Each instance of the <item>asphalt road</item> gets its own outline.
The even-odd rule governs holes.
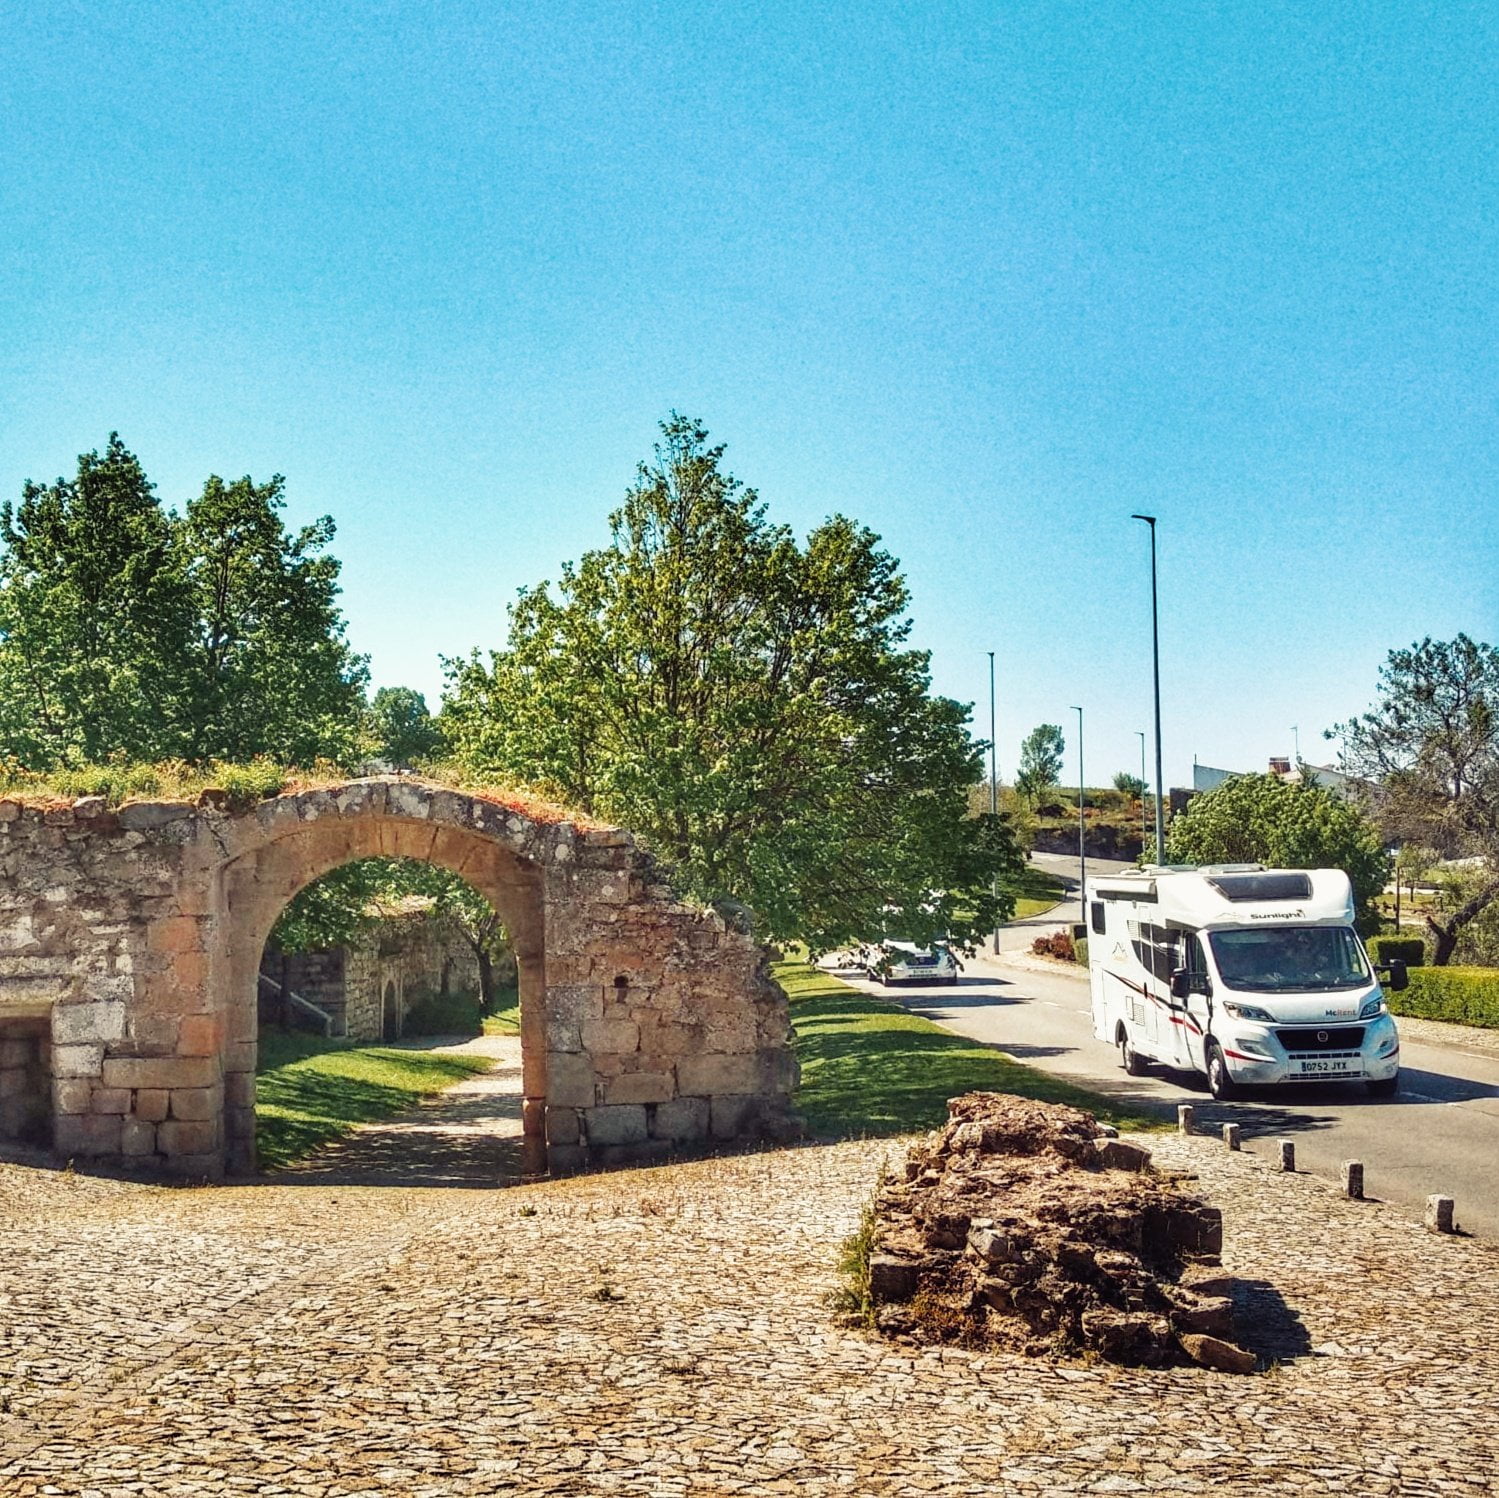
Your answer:
[[[1092,1038],[1087,978],[1064,969],[1036,971],[1007,956],[966,958],[964,973],[957,987],[881,986],[853,978],[855,985],[896,999],[915,1011],[975,1040],[994,1045],[1023,1062],[1172,1117],[1177,1103],[1193,1102],[1200,1130],[1218,1132],[1223,1122],[1239,1122],[1247,1148],[1273,1156],[1279,1137],[1295,1139],[1298,1166],[1336,1181],[1343,1161],[1358,1158],[1365,1166],[1366,1196],[1394,1201],[1419,1218],[1430,1193],[1453,1196],[1460,1227],[1499,1240],[1499,1056],[1402,1039],[1402,1086],[1396,1098],[1374,1100],[1357,1084],[1265,1089],[1241,1101],[1217,1103],[1189,1077],[1159,1069],[1140,1079],[1125,1075],[1112,1048]],[[1058,924],[1059,911],[1022,926],[1022,936]]]

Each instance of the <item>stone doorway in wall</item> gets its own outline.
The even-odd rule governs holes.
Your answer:
[[[264,1168],[294,1171],[299,1177],[383,1184],[498,1184],[522,1173],[524,1107],[517,965],[509,934],[495,907],[472,885],[448,869],[410,858],[376,856],[344,863],[306,884],[286,903],[266,939],[257,976],[257,1154]],[[307,1154],[303,1146],[325,1121],[360,1121],[354,1131]],[[401,1095],[417,1087],[449,1089],[421,1099]]]

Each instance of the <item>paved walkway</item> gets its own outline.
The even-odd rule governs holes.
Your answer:
[[[1087,1492],[1151,1494],[1473,1494],[1494,1492],[1499,1463],[1499,1253],[1479,1241],[1432,1238],[1387,1206],[1345,1202],[1328,1187],[1198,1139],[1150,1138],[1162,1163],[1192,1166],[1227,1216],[1226,1264],[1257,1317],[1260,1350],[1292,1360],[1269,1375],[1237,1380],[1191,1368],[1160,1373],[893,1346],[838,1325],[827,1307],[838,1251],[897,1141],[849,1142],[494,1189],[324,1185],[314,1171],[266,1185],[188,1189],[148,1187],[11,1165],[0,1169],[0,1494],[37,1495],[334,1495],[635,1494],[1068,1495]],[[456,1137],[472,1128],[470,1088],[429,1115],[429,1137]]]
[[[372,1185],[493,1187],[514,1184],[521,1175],[522,1108],[521,1043],[517,1036],[483,1036],[450,1044],[421,1043],[421,1050],[436,1054],[486,1056],[495,1062],[492,1068],[390,1119],[364,1126],[300,1163],[265,1178],[273,1183],[295,1177],[302,1183]]]

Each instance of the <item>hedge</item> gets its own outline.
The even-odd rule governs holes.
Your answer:
[[[1086,938],[1074,941],[1074,960],[1080,965],[1086,968],[1089,962],[1089,943]]]
[[[1425,943],[1421,937],[1407,937],[1390,934],[1371,936],[1366,944],[1371,958],[1377,964],[1386,964],[1393,959],[1404,961],[1408,968],[1422,967],[1425,962]]]
[[[1392,1012],[1401,1015],[1499,1029],[1499,968],[1455,967],[1422,967],[1409,972],[1409,986],[1399,994],[1386,990],[1386,999]]]

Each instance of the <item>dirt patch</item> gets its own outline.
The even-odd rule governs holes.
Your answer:
[[[1148,1150],[1120,1140],[1085,1111],[998,1094],[974,1093],[950,1101],[948,1124],[912,1149],[903,1168],[887,1176],[877,1193],[868,1283],[877,1327],[886,1335],[917,1341],[1002,1346],[1032,1354],[1093,1352],[1111,1361],[1155,1367],[1190,1360],[1227,1371],[1251,1372],[1257,1360],[1234,1343],[1230,1283],[1214,1273],[1222,1246],[1222,1213],[1182,1187],[1190,1177],[1153,1168]]]

